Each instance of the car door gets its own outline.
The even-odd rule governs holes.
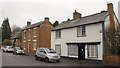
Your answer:
[[[37,54],[37,56],[42,58],[41,53],[41,49],[37,49],[36,56]]]
[[[43,58],[44,58],[43,55],[43,49],[41,48],[37,50],[37,53],[38,57]]]
[[[40,54],[42,58],[45,58],[46,56],[45,50],[43,49],[42,48]]]

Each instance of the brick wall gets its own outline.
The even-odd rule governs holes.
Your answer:
[[[40,26],[40,31],[39,29],[40,34],[40,38],[39,36],[40,41],[39,46],[42,47],[51,47],[51,31],[52,27],[50,23],[46,22]]]
[[[106,54],[102,57],[104,57],[103,63],[107,65],[120,65],[120,55],[107,54]]]
[[[22,41],[22,46],[24,49],[24,45],[26,45],[26,46],[25,50],[26,54],[34,54],[36,50],[34,50],[33,46],[35,42],[36,44],[36,48],[41,47],[51,47],[51,30],[53,26],[47,21],[44,21],[44,23],[38,26],[37,25],[37,29],[36,27],[30,28],[30,38],[29,35],[29,29],[26,30],[26,37],[24,40],[24,29],[22,32],[22,38],[23,36]],[[28,43],[30,43],[30,46],[28,46]],[[29,53],[28,51],[29,48]],[[35,29],[35,33],[34,32]],[[35,36],[33,35],[35,34]]]

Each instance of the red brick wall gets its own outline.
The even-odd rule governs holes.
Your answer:
[[[28,53],[28,40],[30,39],[30,45],[29,49],[30,47],[30,52],[29,53],[33,54],[35,51],[34,49],[33,51],[33,44],[35,41],[33,43],[33,40],[36,40],[36,48],[41,47],[51,47],[51,30],[53,26],[48,22],[46,21],[44,21],[44,23],[37,27],[36,32],[36,37],[34,37],[34,30],[36,29],[32,28],[30,30],[30,37],[29,37],[28,33],[29,29],[27,30],[26,31],[26,39],[24,39],[24,31],[22,31],[22,38],[23,36],[22,40],[22,46],[22,48],[25,43],[26,47],[26,51],[25,49],[26,53]],[[25,42],[23,42],[23,41],[27,41]]]
[[[103,63],[107,65],[120,65],[120,55],[117,55],[108,54],[104,55],[103,59],[104,57]]]
[[[39,29],[40,33],[40,38],[39,36],[40,40],[39,46],[42,47],[51,47],[51,31],[52,27],[50,23],[46,22],[43,22],[45,23],[40,26],[40,31]]]

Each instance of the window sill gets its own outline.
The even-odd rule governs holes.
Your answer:
[[[57,37],[54,39],[61,39],[61,37]]]
[[[32,49],[35,50],[37,49]]]
[[[33,36],[36,37],[38,36]]]
[[[90,58],[99,58],[97,57],[87,57]]]
[[[80,36],[76,36],[79,37],[86,37],[86,35],[82,35]]]

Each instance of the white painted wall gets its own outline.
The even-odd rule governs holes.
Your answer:
[[[54,50],[55,49],[55,45],[57,44],[61,44],[61,56],[68,56],[68,48],[66,44],[68,42],[75,42],[73,41],[78,42],[101,42],[99,46],[98,47],[98,58],[95,59],[100,60],[102,60],[102,56],[103,52],[101,51],[103,51],[102,44],[102,33],[100,33],[100,29],[102,29],[102,23],[98,23],[96,24],[86,25],[86,36],[84,37],[77,37],[77,27],[73,28],[65,29],[61,30],[61,39],[55,39],[55,31],[51,31],[51,46]],[[87,45],[85,48],[86,50],[87,51]],[[86,53],[86,57],[84,58],[87,58],[87,52]]]

